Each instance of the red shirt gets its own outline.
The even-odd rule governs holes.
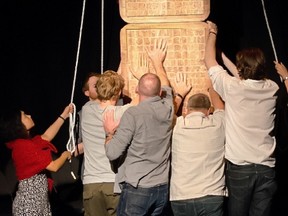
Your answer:
[[[16,173],[18,180],[22,180],[33,176],[45,170],[52,160],[51,151],[57,153],[55,146],[48,141],[44,140],[39,135],[29,139],[18,139],[7,143],[7,147],[12,150],[12,158],[16,169]]]

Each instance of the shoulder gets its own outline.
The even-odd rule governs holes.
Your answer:
[[[82,110],[88,108],[92,106],[95,106],[99,104],[97,101],[89,101],[87,102],[83,105]]]
[[[180,116],[176,118],[176,121],[175,126],[182,125],[184,124],[184,119],[186,119],[182,116]]]
[[[31,139],[17,139],[13,141],[6,144],[7,147],[15,152],[16,151],[20,151],[24,150],[26,151],[32,148],[33,148],[35,141],[34,141]]]
[[[270,84],[273,88],[278,89],[279,89],[279,88],[278,84],[274,81],[270,79],[266,79],[265,82],[266,80],[266,84],[267,82],[269,86]]]
[[[31,142],[36,143],[49,143],[49,141],[43,139],[40,135],[38,135],[34,136],[31,140]]]
[[[211,74],[219,72],[226,72],[226,70],[220,65],[216,65],[211,67],[208,69],[209,74]]]
[[[164,99],[168,97],[166,96],[172,96],[172,88],[169,86],[163,86],[161,87],[162,91],[162,93],[163,91],[165,96]]]
[[[225,111],[222,109],[215,109],[212,115],[210,116],[220,116],[224,118],[225,114]]]

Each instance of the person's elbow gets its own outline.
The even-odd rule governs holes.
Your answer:
[[[57,164],[53,161],[49,162],[51,163],[45,168],[48,170],[52,172],[57,172],[60,168],[61,167],[57,166]]]
[[[107,151],[106,149],[106,155],[109,160],[112,161],[118,158],[119,157],[114,156],[116,155],[110,152],[112,151]]]
[[[121,155],[116,154],[116,153],[113,149],[109,147],[109,144],[105,144],[105,150],[107,158],[111,161],[115,160]]]
[[[42,134],[41,137],[42,139],[50,142],[52,139],[53,138],[46,133]]]

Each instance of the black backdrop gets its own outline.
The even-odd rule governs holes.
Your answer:
[[[82,9],[83,0],[43,0],[39,1],[35,0],[22,1],[18,0],[4,0],[0,9],[1,14],[0,81],[1,107],[13,103],[20,104],[27,112],[31,113],[36,123],[35,131],[41,133],[57,116],[70,101],[71,96]],[[254,46],[262,48],[266,55],[271,78],[279,83],[279,77],[275,72],[273,64],[274,56],[266,25],[260,0],[211,0],[211,12],[209,18],[218,24],[219,31],[218,42],[219,47],[232,59],[237,51],[243,47]],[[73,101],[79,110],[85,101],[85,98],[81,92],[82,79],[90,71],[100,72],[101,42],[101,0],[87,0],[83,29],[77,76]],[[126,23],[120,18],[117,0],[105,0],[104,11],[104,70],[109,69],[117,70],[120,59],[119,31]],[[265,0],[267,13],[277,53],[278,59],[288,65],[288,51],[287,4],[287,0]],[[58,138],[62,138],[62,130],[54,142],[58,143]]]
[[[2,0],[0,10],[0,89],[1,107],[13,104],[20,104],[24,110],[31,114],[36,124],[33,132],[41,133],[54,121],[71,99],[72,86],[79,34],[80,22],[83,0]],[[211,0],[211,11],[209,19],[217,23],[219,29],[218,46],[233,60],[237,51],[242,48],[252,46],[262,48],[266,54],[268,66],[271,78],[277,82],[281,88],[281,97],[283,101],[278,111],[281,115],[281,120],[276,124],[281,131],[278,141],[280,147],[277,152],[278,160],[278,174],[281,189],[279,193],[279,203],[286,202],[285,194],[288,190],[286,186],[285,170],[288,159],[286,151],[287,136],[286,99],[286,93],[273,65],[274,56],[263,12],[261,0]],[[87,0],[77,76],[73,101],[79,110],[86,100],[81,91],[82,79],[90,71],[100,72],[101,42],[101,0]],[[104,11],[104,70],[109,69],[117,70],[120,59],[119,31],[126,23],[120,18],[117,0],[105,0]],[[288,66],[288,37],[287,0],[264,0],[278,59]],[[68,125],[66,124],[55,139],[54,143],[60,150],[64,150],[68,135]]]

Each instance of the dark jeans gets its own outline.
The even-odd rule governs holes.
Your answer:
[[[226,182],[228,190],[229,197],[228,198],[228,215],[235,216],[268,216],[270,215],[272,200],[275,193],[277,189],[277,185],[275,179],[275,169],[267,166],[254,164],[248,165],[235,165],[230,162],[227,162],[226,173]]]
[[[171,204],[174,216],[188,216],[186,215],[193,216],[222,216],[224,211],[223,208],[224,201],[224,197],[222,196],[207,196],[199,198],[185,200],[175,201],[171,201]]]
[[[117,216],[154,216],[161,215],[165,206],[167,205],[168,199],[168,184],[161,185],[149,188],[140,188],[142,187],[135,188],[129,184],[125,183],[123,185],[117,210]]]

